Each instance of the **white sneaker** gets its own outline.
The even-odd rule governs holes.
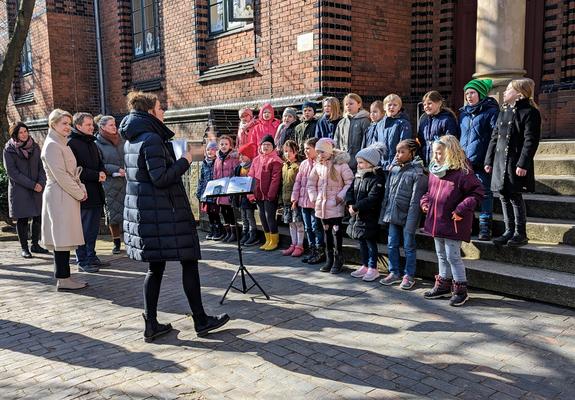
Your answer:
[[[369,269],[362,279],[363,281],[370,282],[375,280],[379,278],[380,274],[377,268],[369,268]]]
[[[354,270],[351,274],[352,277],[361,278],[368,272],[368,268],[364,265],[363,266],[355,271]]]

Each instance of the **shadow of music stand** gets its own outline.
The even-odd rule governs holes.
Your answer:
[[[246,268],[243,262],[242,246],[240,242],[241,238],[241,233],[237,219],[235,225],[236,232],[238,256],[239,256],[239,266],[220,301],[222,305],[231,288],[244,294],[248,293],[255,285],[269,301],[270,297]],[[254,181],[251,177],[251,189],[248,191],[243,191],[240,193],[227,191],[227,182],[229,182],[230,178],[224,178],[219,181],[226,182],[225,184],[213,187],[212,194],[207,195],[205,194],[210,188],[209,183],[204,194],[205,197],[221,197],[228,196],[233,199],[237,199],[243,195],[253,194]],[[234,286],[234,284],[239,275],[241,278],[241,287]],[[253,283],[248,287],[246,280],[246,275],[250,278]]]

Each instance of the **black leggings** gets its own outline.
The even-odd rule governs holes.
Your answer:
[[[221,225],[221,221],[219,212],[209,212],[208,215],[209,220],[210,224],[219,226]]]
[[[184,291],[191,309],[193,316],[201,318],[206,315],[202,304],[200,282],[197,260],[188,260],[186,261],[181,261],[182,269],[182,279]],[[143,291],[144,293],[144,302],[146,318],[152,320],[157,319],[157,307],[162,279],[166,264],[165,261],[149,262],[149,269],[145,278]]]
[[[18,218],[16,228],[19,239],[22,249],[27,249],[28,247],[29,218]],[[38,244],[40,238],[41,228],[41,216],[37,216],[32,218],[32,233],[31,238],[32,244]]]
[[[235,225],[235,215],[232,206],[228,205],[220,205],[221,213],[224,219],[224,223],[227,225]]]
[[[257,201],[257,205],[259,210],[260,219],[264,232],[275,234],[279,233],[278,232],[277,221],[276,216],[277,206],[276,202],[265,200],[262,201]]]
[[[342,218],[321,219],[325,232],[325,236],[326,248],[328,252],[334,252],[334,246],[337,254],[342,254],[343,239]],[[333,240],[335,235],[335,241]]]
[[[54,275],[56,279],[65,279],[70,277],[70,267],[69,263],[70,257],[70,251],[54,251]]]

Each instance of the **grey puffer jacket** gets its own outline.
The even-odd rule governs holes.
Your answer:
[[[341,119],[337,126],[334,136],[335,147],[349,154],[350,156],[349,166],[354,172],[357,168],[357,163],[355,156],[360,149],[361,151],[364,140],[364,136],[371,123],[368,112],[365,110],[360,110],[355,116],[348,116]]]
[[[419,225],[420,211],[420,198],[427,192],[428,186],[428,176],[424,173],[423,162],[418,156],[413,161],[404,165],[399,165],[394,161],[386,183],[385,196],[382,205],[382,210],[380,216],[380,224],[391,224],[404,226],[404,230],[409,233],[414,233]]]
[[[106,200],[105,211],[108,224],[123,224],[123,218],[124,202],[126,186],[126,177],[114,177],[113,174],[124,168],[124,147],[125,141],[121,138],[117,146],[99,134],[96,139],[96,145],[98,146],[106,172],[107,177],[103,185]]]

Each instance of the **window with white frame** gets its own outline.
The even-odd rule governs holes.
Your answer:
[[[159,52],[160,45],[158,19],[157,0],[132,0],[132,21],[133,47],[134,58],[142,57]]]
[[[30,36],[28,35],[24,43],[21,56],[20,69],[20,75],[26,75],[32,73],[33,70],[32,51],[31,47]]]
[[[253,21],[254,9],[254,0],[209,0],[209,31],[210,35],[215,35],[240,28]]]

